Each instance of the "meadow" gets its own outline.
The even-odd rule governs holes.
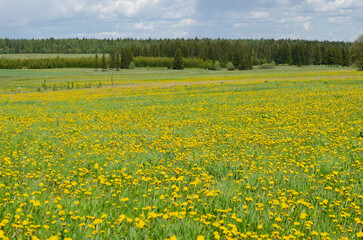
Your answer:
[[[140,69],[115,72],[96,72],[92,69],[0,70],[0,222],[0,239],[186,239],[361,239],[363,235],[363,73],[347,68],[309,67],[279,67],[275,69],[243,71],[211,71],[196,69],[177,71],[162,69]]]

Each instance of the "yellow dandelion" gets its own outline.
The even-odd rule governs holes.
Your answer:
[[[199,235],[196,239],[197,240],[205,240],[204,236],[203,235]]]

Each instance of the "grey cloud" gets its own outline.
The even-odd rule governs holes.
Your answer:
[[[323,40],[332,38],[331,34],[340,40],[353,40],[361,31],[360,25],[362,21],[363,4],[362,0],[306,0],[302,1],[294,0],[257,0],[253,1],[241,0],[138,0],[51,0],[0,0],[0,37],[30,38],[35,37],[75,37],[79,36],[88,37],[128,37],[143,38],[186,37],[239,38],[279,38],[285,36],[295,38],[316,39]]]

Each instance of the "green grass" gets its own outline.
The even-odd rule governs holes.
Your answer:
[[[209,82],[218,81],[222,82],[251,80],[258,81],[263,81],[283,79],[301,79],[303,78],[310,79],[318,77],[324,77],[327,79],[332,79],[338,77],[347,77],[349,78],[361,76],[361,72],[356,72],[350,68],[341,68],[321,66],[296,67],[292,66],[280,66],[273,69],[269,69],[265,70],[256,68],[249,71],[229,71],[225,70],[219,71],[213,71],[202,69],[186,69],[182,71],[174,70],[170,70],[163,68],[140,68],[132,70],[110,71],[94,71],[94,69],[71,69],[23,70],[0,70],[0,89],[3,91],[15,91],[18,87],[22,87],[26,91],[33,91],[42,86],[45,80],[49,88],[54,87],[60,89],[64,89],[67,82],[74,83],[77,87],[82,88],[87,84],[93,87],[97,87],[101,81],[102,86],[111,85],[111,74],[115,85],[155,84],[161,82],[165,83],[170,82],[182,84],[182,83],[189,84],[193,82]]]
[[[117,86],[108,88],[110,72],[95,72],[91,69],[22,70],[0,71],[0,81],[5,80],[9,91],[22,82],[29,92],[14,93],[6,90],[0,94],[0,233],[10,238],[29,239],[32,235],[44,240],[54,236],[76,239],[165,239],[175,236],[180,240],[194,240],[201,234],[207,239],[215,239],[216,233],[223,239],[263,238],[282,239],[292,235],[300,239],[318,234],[318,239],[356,238],[362,232],[363,186],[363,138],[359,135],[363,130],[363,74],[350,69],[317,67],[296,68],[292,67],[278,67],[270,70],[234,71],[209,71],[198,69],[179,71],[160,69],[146,69],[126,70],[114,75]],[[46,76],[47,84],[64,85],[68,82],[81,83],[102,81],[105,87],[97,87],[55,91],[48,89],[35,92]]]

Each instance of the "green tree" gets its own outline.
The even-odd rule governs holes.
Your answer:
[[[115,51],[113,50],[111,50],[109,54],[110,63],[109,66],[110,69],[114,69],[115,67]]]
[[[292,64],[297,66],[301,66],[303,62],[303,51],[302,47],[300,43],[295,44],[292,48]]]
[[[101,65],[102,71],[106,71],[107,69],[106,58],[104,52],[102,56]]]
[[[133,54],[131,49],[129,48],[123,48],[121,51],[121,62],[120,67],[123,69],[127,69],[132,61],[133,61]]]
[[[284,41],[277,51],[277,55],[275,59],[276,64],[291,64],[291,51],[289,46],[287,42],[288,41]]]
[[[357,66],[359,71],[363,71],[363,34],[361,34],[358,38],[353,44],[351,52],[352,59],[352,63],[356,66]]]
[[[128,65],[127,64],[127,53],[125,48],[122,48],[121,51],[121,57],[120,68],[123,69],[127,69]]]
[[[240,54],[241,54],[240,61],[238,65],[238,69],[241,70],[251,70],[252,68],[252,55],[251,48],[247,46],[245,46],[241,49]]]
[[[344,48],[342,48],[342,65],[343,67],[347,67],[350,66],[350,57],[348,49]]]
[[[184,69],[184,62],[181,50],[182,49],[178,48],[175,53],[173,63],[173,67],[171,68],[176,69],[177,69],[181,70]]]
[[[98,67],[98,56],[96,53],[95,58],[95,71],[97,71]]]
[[[127,58],[128,68],[130,65],[130,63],[134,61],[133,57],[134,59],[133,53],[131,48],[128,48],[127,51]]]
[[[317,44],[314,49],[314,53],[313,64],[316,65],[321,65],[322,63],[322,58],[321,49]]]
[[[120,55],[118,51],[116,54],[115,61],[115,65],[116,71],[119,71],[120,67]]]

